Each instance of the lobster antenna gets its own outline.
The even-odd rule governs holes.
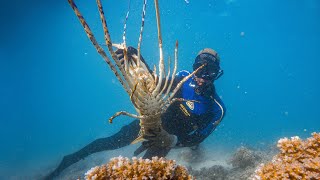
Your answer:
[[[126,47],[126,26],[130,11],[130,8],[131,0],[129,0],[128,9],[124,23],[124,27],[123,38],[122,36],[123,40],[124,47]]]
[[[146,10],[146,8],[147,0],[144,0],[142,14],[142,19],[140,31],[139,39],[137,48],[139,61],[138,60],[137,66],[140,67],[140,60],[141,54],[140,56],[141,52],[140,54],[141,50],[140,52],[141,47],[142,37],[144,25]]]
[[[159,54],[160,54],[159,61],[159,80],[155,90],[154,90],[152,94],[154,94],[159,93],[159,89],[160,89],[164,73],[164,63],[163,56],[162,41],[161,26],[160,22],[160,18],[159,5],[158,0],[154,0],[156,13],[157,27],[158,32],[158,36]]]

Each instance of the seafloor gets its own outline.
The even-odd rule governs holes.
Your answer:
[[[196,179],[205,180],[245,180],[249,179],[259,165],[264,162],[269,161],[278,152],[272,147],[267,150],[263,150],[263,151],[242,146],[232,151],[218,147],[214,148],[203,145],[194,150],[190,148],[183,148],[173,149],[166,158],[176,160],[177,164],[180,164],[186,166],[190,172]],[[110,158],[119,156],[120,155],[126,157],[132,157],[132,153],[136,146],[135,144],[127,147],[115,150],[96,153],[82,160],[66,169],[57,179],[84,179],[84,175],[90,168],[107,163]],[[26,178],[39,179],[55,167],[48,167],[46,170]]]

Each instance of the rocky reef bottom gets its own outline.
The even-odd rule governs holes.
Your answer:
[[[185,148],[173,149],[167,157],[167,160],[173,159],[176,161],[168,164],[175,164],[184,166],[193,178],[203,180],[243,180],[252,179],[256,180],[265,178],[270,179],[280,179],[294,177],[299,177],[306,178],[304,171],[308,173],[308,178],[311,174],[313,179],[320,178],[320,133],[313,133],[311,137],[305,140],[293,136],[291,139],[285,138],[279,140],[277,146],[275,145],[268,149],[260,150],[242,146],[231,152],[226,150],[204,146],[193,148]],[[130,157],[131,152],[137,147],[124,147],[120,150],[112,151],[94,154],[70,167],[63,172],[58,179],[84,179],[87,171],[93,167],[105,164],[110,158],[119,156],[119,154],[125,157]],[[177,166],[168,166],[172,168]],[[280,174],[275,172],[281,172]]]
[[[214,165],[210,167],[203,167],[197,170],[193,169],[192,167],[188,167],[190,172],[196,179],[205,180],[245,180],[250,179],[255,172],[256,168],[262,163],[267,161],[276,153],[272,151],[265,152],[267,151],[259,151],[251,149],[247,147],[241,146],[232,154],[229,158],[225,159],[225,164],[220,164]]]
[[[166,159],[170,160],[174,159],[177,165],[181,165],[187,168],[188,172],[196,179],[203,180],[246,180],[254,173],[256,169],[261,163],[268,161],[278,152],[273,150],[264,151],[256,150],[243,146],[240,147],[233,151],[216,148],[213,149],[204,145],[195,149],[191,148],[185,148],[173,149],[167,157]],[[131,146],[120,149],[122,150],[115,150],[106,152],[102,152],[91,155],[88,157],[71,166],[61,173],[57,179],[85,179],[85,174],[91,169],[96,166],[102,166],[108,162],[114,157],[122,156],[131,158],[130,154],[136,148]],[[26,179],[40,179],[53,169],[48,170],[28,178]]]

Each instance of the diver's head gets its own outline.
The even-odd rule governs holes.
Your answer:
[[[196,73],[194,78],[197,84],[196,90],[200,93],[202,94],[207,88],[213,84],[214,80],[218,79],[223,73],[223,70],[220,69],[220,59],[216,51],[212,49],[208,48],[204,48],[206,49],[201,50],[198,54],[193,65],[193,69],[194,71],[200,67],[201,66],[205,64],[205,66]]]
[[[201,66],[205,64],[206,65],[195,74],[196,78],[200,78],[204,80],[211,81],[213,81],[217,79],[221,76],[223,71],[220,68],[220,59],[217,53],[217,52],[212,49],[208,48],[204,48],[206,49],[201,50],[198,54],[193,65],[193,69],[194,71]]]

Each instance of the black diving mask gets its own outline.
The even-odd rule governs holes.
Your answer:
[[[202,53],[197,56],[193,65],[193,70],[195,70],[197,69],[204,64],[206,65],[195,74],[196,77],[201,78],[207,80],[215,80],[222,76],[223,74],[223,70],[220,69],[220,59],[216,56],[212,54],[206,53]]]

